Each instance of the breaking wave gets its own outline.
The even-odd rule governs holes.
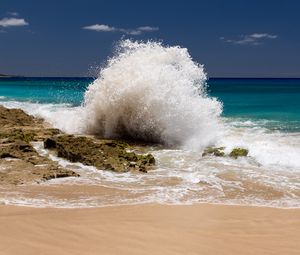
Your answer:
[[[206,75],[201,65],[193,61],[186,48],[165,46],[157,42],[139,42],[128,40],[119,42],[114,56],[108,60],[106,67],[102,68],[98,78],[87,89],[82,110],[84,124],[80,126],[79,132],[94,134],[110,138],[127,138],[152,142],[157,142],[169,145],[189,146],[189,148],[202,148],[215,141],[219,135],[222,126],[219,117],[222,111],[222,104],[214,98],[209,97],[206,92]]]

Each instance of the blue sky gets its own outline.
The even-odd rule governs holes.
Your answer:
[[[107,1],[95,0],[29,0],[25,1],[9,0],[1,0],[0,7],[0,73],[18,74],[29,76],[90,76],[95,68],[105,62],[106,58],[112,54],[113,45],[122,38],[131,38],[137,40],[160,40],[169,45],[179,45],[187,48],[194,60],[204,65],[209,77],[300,77],[300,1],[294,0],[279,1],[273,0],[247,0],[173,1],[111,0]]]

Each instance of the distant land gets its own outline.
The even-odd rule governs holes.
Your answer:
[[[21,76],[15,75],[1,74],[0,72],[0,78],[8,78],[19,77],[23,77]]]
[[[13,75],[0,74],[0,78],[6,78],[15,77]]]

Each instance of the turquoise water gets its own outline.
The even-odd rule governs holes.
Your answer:
[[[211,95],[219,98],[223,102],[224,110],[223,115],[229,117],[236,117],[245,119],[262,120],[266,120],[271,128],[279,128],[291,131],[294,130],[299,132],[300,126],[300,79],[211,79],[209,82]]]
[[[300,79],[233,79],[213,78],[208,80],[208,94],[219,99],[223,104],[223,117],[237,118],[242,121],[251,120],[255,121],[269,128],[291,131],[300,131]],[[0,79],[0,101],[16,101],[38,103],[69,104],[76,107],[82,103],[85,91],[87,87],[93,80],[92,78],[10,78],[6,79]]]
[[[4,79],[0,79],[0,96],[5,97],[1,99],[4,100],[26,101],[40,103],[66,103],[74,105],[78,105],[82,102],[84,93],[89,83],[90,83],[94,80],[90,78],[6,78]]]

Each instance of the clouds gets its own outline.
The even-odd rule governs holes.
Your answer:
[[[21,26],[25,26],[29,24],[23,19],[21,18],[4,18],[0,20],[0,26],[5,27],[10,27]]]
[[[252,34],[246,35],[242,35],[240,36],[236,39],[227,39],[224,37],[220,37],[220,41],[221,40],[227,43],[238,45],[259,45],[263,44],[266,40],[275,39],[279,37],[276,35],[265,33],[254,33]]]
[[[124,33],[130,35],[139,35],[145,33],[156,31],[160,30],[159,29],[158,27],[146,26],[142,26],[135,28],[132,29],[120,28],[115,27],[104,24],[93,24],[95,25],[91,25],[83,27],[83,29],[99,32],[119,32]],[[17,27],[28,26],[29,24],[26,20],[20,17],[18,12],[7,12],[7,17],[0,19],[0,32],[6,32],[8,31],[4,28]]]
[[[92,30],[92,31],[101,32],[121,32],[130,35],[139,35],[143,33],[148,32],[158,31],[159,29],[158,27],[144,26],[139,27],[132,29],[118,28],[111,26],[103,24],[96,24],[92,25],[83,27],[83,29]]]
[[[115,31],[117,30],[113,27],[111,27],[107,25],[99,24],[94,24],[96,25],[92,25],[88,26],[82,28],[84,29],[93,30],[93,31],[102,32],[108,32]]]
[[[9,28],[14,27],[20,27],[29,25],[29,23],[22,18],[18,18],[19,14],[18,12],[7,12],[6,15],[10,17],[8,17],[0,18],[0,33],[5,33],[7,32]]]
[[[26,26],[30,24],[24,20],[26,19],[21,18],[17,18],[19,15],[19,13],[15,12],[7,12],[8,15],[12,17],[5,17],[1,19],[0,20],[0,28],[4,28],[15,27]],[[7,32],[4,30],[0,30],[0,32]]]
[[[279,36],[275,35],[273,35],[265,33],[259,34],[260,33],[255,33],[251,35],[249,35],[253,38],[258,39],[262,38],[275,39]]]
[[[17,12],[7,12],[8,15],[15,16],[19,16],[19,13]]]

